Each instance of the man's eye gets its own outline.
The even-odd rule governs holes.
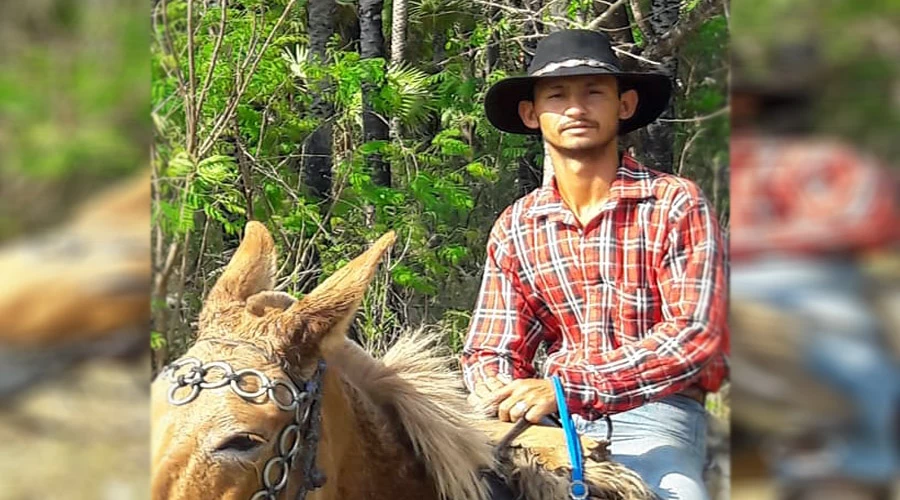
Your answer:
[[[548,98],[556,98],[561,97],[561,94],[551,94],[553,95],[549,95]]]

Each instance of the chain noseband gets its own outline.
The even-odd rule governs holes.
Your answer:
[[[308,493],[323,486],[326,478],[315,466],[316,453],[320,437],[322,380],[325,367],[325,360],[320,360],[312,377],[303,384],[304,390],[300,390],[292,378],[272,380],[260,371],[252,368],[235,370],[225,361],[202,363],[198,358],[184,357],[167,366],[163,374],[171,384],[167,397],[169,403],[176,406],[182,406],[195,400],[202,389],[215,389],[227,386],[237,395],[247,402],[259,403],[263,395],[281,410],[294,412],[294,420],[279,432],[276,443],[276,454],[266,462],[261,474],[262,488],[251,496],[250,500],[276,500],[279,494],[286,488],[290,473],[298,461],[304,478],[296,499],[303,500]],[[243,390],[240,383],[251,378],[258,380],[257,389],[252,391]],[[180,398],[176,394],[177,390],[190,387],[188,394]],[[175,375],[178,371],[186,367],[191,367],[186,373]],[[301,445],[305,443],[309,446],[305,449]],[[218,371],[220,375],[213,376]]]

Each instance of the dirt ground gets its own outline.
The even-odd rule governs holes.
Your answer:
[[[113,362],[93,362],[68,373],[63,379],[44,384],[30,391],[8,407],[0,407],[0,440],[3,444],[0,456],[0,499],[135,500],[149,499],[149,359],[129,366]]]

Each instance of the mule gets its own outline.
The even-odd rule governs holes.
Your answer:
[[[461,386],[461,378],[436,347],[435,336],[419,332],[404,336],[378,361],[345,337],[346,333],[382,255],[393,245],[394,235],[390,232],[300,300],[273,290],[277,258],[273,239],[262,223],[249,222],[242,243],[208,295],[201,312],[197,339],[187,353],[159,374],[152,386],[152,498],[157,499],[263,499],[286,498],[397,500],[482,499],[487,495],[481,472],[502,469],[493,459],[491,441],[506,428],[501,423],[472,420]],[[541,499],[560,498],[568,486],[564,473],[544,474],[548,462],[564,463],[564,450],[516,454],[524,463],[518,469],[504,473],[525,492],[525,498]],[[593,498],[650,499],[647,489],[631,472],[608,462],[588,466]],[[563,443],[562,435],[554,429],[553,441]],[[598,488],[604,477],[616,480]],[[518,442],[528,441],[528,432]]]

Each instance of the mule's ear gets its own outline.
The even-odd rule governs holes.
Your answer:
[[[396,234],[392,231],[383,236],[369,249],[336,272],[314,290],[285,312],[289,335],[288,343],[293,346],[309,348],[316,347],[323,351],[333,344],[341,344],[347,330],[383,255],[394,244]]]
[[[246,301],[250,296],[262,291],[273,289],[276,270],[277,258],[275,246],[272,236],[262,223],[255,221],[251,221],[246,224],[244,238],[231,260],[209,294],[204,309],[208,308],[215,309],[218,304]]]

